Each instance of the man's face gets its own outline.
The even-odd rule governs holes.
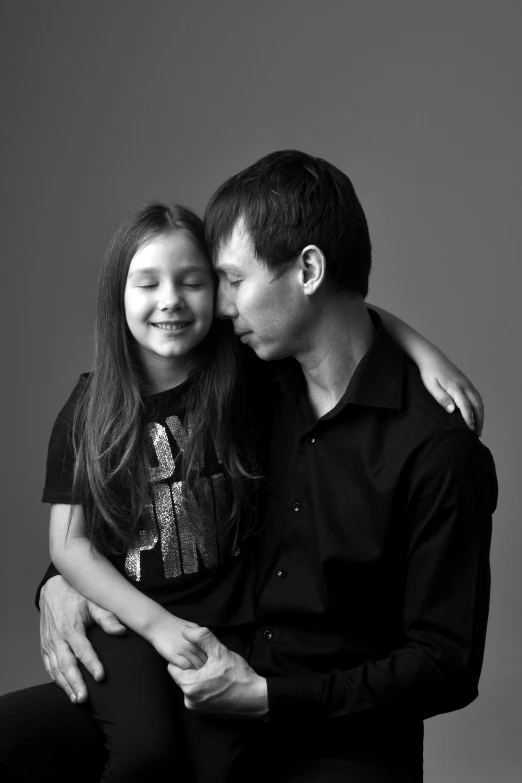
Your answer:
[[[215,266],[219,277],[216,312],[219,317],[231,319],[236,333],[242,342],[252,348],[262,360],[273,360],[295,355],[299,347],[306,313],[306,299],[299,284],[299,271],[297,265],[293,265],[279,278],[256,258],[249,235],[238,221],[230,238],[219,251]]]

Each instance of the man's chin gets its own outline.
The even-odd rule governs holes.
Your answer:
[[[288,357],[288,354],[280,349],[279,350],[274,346],[269,346],[261,344],[250,344],[249,346],[256,354],[259,359],[265,361],[277,361]]]

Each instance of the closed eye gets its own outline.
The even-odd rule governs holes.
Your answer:
[[[224,269],[218,269],[217,272],[220,281],[222,281],[228,285],[232,287],[237,287],[242,281],[242,279],[236,280],[231,280]]]

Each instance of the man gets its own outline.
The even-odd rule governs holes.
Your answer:
[[[422,781],[422,719],[467,705],[475,698],[482,661],[489,599],[489,548],[497,485],[491,455],[458,415],[446,413],[425,391],[415,367],[389,338],[378,316],[364,306],[372,258],[366,219],[348,178],[329,163],[297,152],[280,152],[268,156],[226,182],[212,198],[206,216],[208,240],[219,276],[218,314],[231,319],[238,337],[263,360],[283,360],[263,401],[271,421],[269,467],[273,496],[258,548],[259,623],[248,662],[226,649],[205,629],[187,629],[185,634],[208,654],[207,665],[195,672],[169,667],[189,709],[250,719],[251,749],[245,760],[245,777],[293,781]],[[71,695],[86,696],[72,653],[92,670],[99,665],[80,632],[64,638],[61,649],[45,649],[54,679]],[[100,611],[82,600],[57,577],[42,593],[43,623],[59,621],[61,636],[65,616],[82,626],[80,614]],[[115,617],[102,619],[110,633],[122,631]],[[53,604],[70,602],[72,610],[49,611]]]
[[[463,707],[475,698],[483,654],[489,595],[488,552],[497,487],[491,455],[459,417],[444,412],[422,387],[418,373],[364,306],[370,267],[370,246],[365,218],[349,180],[331,165],[299,153],[272,154],[224,184],[212,198],[206,213],[207,235],[220,279],[218,306],[220,315],[232,319],[237,335],[264,360],[294,357],[281,368],[275,382],[270,465],[274,497],[260,544],[259,622],[249,666],[222,648],[204,629],[187,630],[187,638],[198,641],[210,659],[198,672],[169,669],[193,709],[270,718],[264,739],[277,750],[282,780],[421,780],[422,718]]]

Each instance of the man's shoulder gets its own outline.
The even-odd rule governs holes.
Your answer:
[[[404,380],[402,404],[401,408],[407,418],[414,421],[421,435],[426,437],[452,430],[469,430],[457,407],[451,414],[438,402],[426,388],[421,378],[418,368],[409,358],[405,356],[404,367]]]
[[[458,464],[459,460],[480,458],[492,463],[491,454],[474,432],[469,429],[458,409],[451,413],[441,406],[425,387],[415,364],[406,358],[405,365],[402,406],[397,425],[404,433],[408,433],[412,452],[414,451],[420,462],[431,453],[433,461],[438,461],[442,464]]]

